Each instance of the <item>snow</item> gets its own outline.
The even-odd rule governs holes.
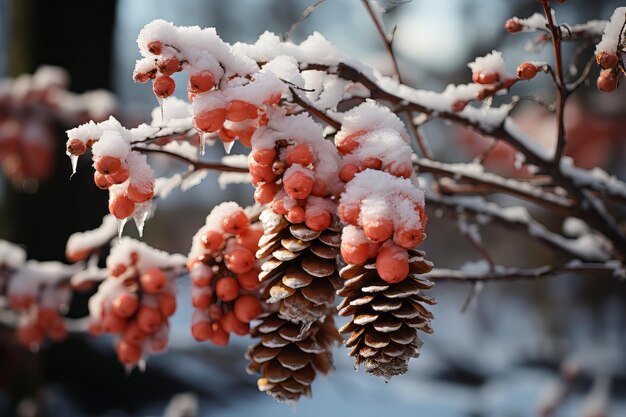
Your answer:
[[[560,167],[562,174],[573,180],[576,186],[589,188],[609,196],[620,198],[626,198],[626,184],[614,176],[610,175],[605,171],[598,167],[588,170],[582,169],[575,166],[571,157],[562,157]]]
[[[26,259],[26,251],[21,247],[5,240],[0,239],[0,266],[5,266],[12,269],[18,269],[25,263]]]
[[[335,142],[340,143],[343,138],[360,131],[371,131],[383,129],[395,130],[407,144],[411,142],[404,124],[396,114],[391,111],[388,107],[380,105],[374,100],[369,99],[363,103],[344,113],[341,118],[342,127],[335,137]]]
[[[66,244],[66,253],[75,253],[87,250],[91,251],[107,244],[117,233],[117,220],[112,214],[108,214],[103,217],[102,223],[98,228],[82,232],[77,232],[71,235]]]
[[[504,59],[501,52],[495,50],[490,53],[482,57],[478,57],[472,62],[468,63],[468,66],[474,74],[481,73],[498,74],[501,80],[509,78],[506,72]]]
[[[617,7],[613,13],[608,23],[605,27],[602,39],[596,46],[596,55],[602,52],[610,54],[620,53],[618,44],[621,38],[623,31],[622,33],[626,19],[626,7]]]
[[[119,264],[128,265],[132,264],[131,259],[131,253],[137,253],[139,257],[136,267],[140,272],[150,268],[156,267],[160,269],[170,269],[179,270],[185,265],[186,257],[180,254],[172,254],[150,247],[146,243],[127,237],[122,237],[118,244],[114,245],[106,261],[107,268],[110,272]]]

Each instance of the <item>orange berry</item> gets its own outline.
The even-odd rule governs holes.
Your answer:
[[[268,148],[264,149],[257,149],[253,150],[251,155],[253,160],[260,164],[265,165],[269,165],[273,163],[276,158],[276,152],[274,148]]]
[[[251,226],[237,236],[236,239],[237,244],[244,247],[250,251],[254,254],[258,249],[258,242],[260,238],[263,234],[263,228]]]
[[[262,307],[260,302],[255,296],[251,295],[243,295],[236,299],[234,306],[234,313],[237,319],[243,323],[248,323],[256,318],[260,315],[262,311]]]
[[[111,199],[109,203],[109,210],[116,218],[121,220],[131,216],[134,211],[135,207],[135,203],[131,200],[130,200],[126,194],[118,194]]]
[[[393,239],[396,244],[400,246],[408,249],[413,248],[421,243],[424,239],[424,234],[422,228],[400,228],[394,232]]]
[[[94,167],[99,173],[106,175],[114,174],[121,168],[122,164],[121,159],[111,156],[106,155],[95,158]]]
[[[517,18],[511,18],[506,21],[504,28],[510,33],[516,33],[522,31],[524,27],[519,21]]]
[[[226,233],[237,234],[241,233],[248,227],[249,221],[244,211],[242,210],[238,210],[222,219],[222,227]]]
[[[325,196],[328,192],[328,188],[325,182],[322,181],[318,179],[317,178],[314,182],[313,188],[312,189],[311,194],[315,196]]]
[[[232,277],[225,277],[217,281],[216,288],[216,294],[219,299],[226,302],[232,301],[238,297],[240,288],[238,283],[236,279]]]
[[[226,143],[228,143],[233,142],[236,138],[236,133],[232,131],[227,129],[222,126],[219,131],[219,136],[222,141]]]
[[[535,77],[537,73],[538,68],[533,64],[528,62],[524,62],[517,67],[516,74],[518,79],[523,80],[529,80]]]
[[[261,204],[266,204],[272,201],[277,192],[277,186],[275,182],[264,182],[259,184],[255,190],[254,197],[255,201]]]
[[[124,292],[115,297],[111,305],[111,309],[112,313],[121,318],[127,318],[133,315],[137,310],[139,306],[139,301],[137,295],[133,293]]]
[[[118,316],[114,314],[108,313],[104,318],[102,322],[102,328],[104,332],[111,333],[122,333],[125,329],[127,325],[127,320]]]
[[[159,296],[159,309],[163,317],[171,317],[175,312],[177,307],[177,303],[175,295],[165,293]]]
[[[357,205],[350,205],[343,203],[339,204],[337,212],[338,212],[338,215],[343,222],[353,225],[358,225],[358,221],[360,213],[360,207]]]
[[[162,317],[160,311],[154,308],[145,306],[141,306],[138,311],[137,316],[137,323],[140,329],[146,333],[151,334],[158,330],[162,322]]]
[[[115,173],[107,175],[105,175],[106,180],[111,184],[121,184],[125,182],[129,177],[129,172],[128,167],[124,163]]]
[[[154,55],[159,55],[161,54],[163,45],[161,41],[155,40],[157,41],[152,41],[147,44],[147,48],[150,53]]]
[[[272,204],[272,208],[275,213],[277,214],[286,215],[289,211],[285,208],[283,200],[275,200]]]
[[[30,322],[25,325],[19,327],[17,333],[18,339],[21,344],[26,347],[31,347],[40,345],[43,341],[44,337],[44,333],[42,328],[35,322]]]
[[[242,289],[247,291],[251,291],[257,288],[259,284],[258,276],[260,271],[256,268],[252,268],[250,271],[241,274],[237,274],[237,280]]]
[[[383,168],[384,170],[397,177],[410,178],[413,172],[412,166],[409,164],[396,163],[392,163]]]
[[[192,304],[194,308],[203,310],[207,308],[211,305],[212,297],[213,293],[211,287],[194,287],[191,291]]]
[[[229,335],[222,327],[219,323],[212,323],[212,330],[213,334],[212,335],[211,340],[215,345],[220,346],[224,346],[228,344],[229,339]]]
[[[610,69],[606,69],[601,71],[598,77],[597,82],[597,88],[602,91],[607,92],[611,92],[615,90],[618,86],[619,82],[619,73],[614,71]]]
[[[306,215],[305,214],[305,210],[300,206],[296,205],[289,210],[286,216],[287,220],[292,223],[297,224],[304,222],[305,220]]]
[[[363,171],[367,169],[371,169],[380,170],[382,167],[382,162],[380,159],[376,158],[367,158],[365,159],[359,163],[359,168],[362,172]]]
[[[82,141],[79,139],[71,139],[67,144],[67,152],[71,154],[71,155],[78,156],[82,155],[86,152],[87,148],[86,144]]]
[[[173,57],[163,57],[157,60],[157,67],[160,72],[166,76],[170,76],[181,69],[179,58],[171,56]]]
[[[238,137],[240,141],[244,146],[249,147],[251,146],[251,139],[253,135],[256,130],[256,126],[248,126],[248,127],[238,130],[232,132]]]
[[[139,278],[142,290],[148,293],[158,293],[163,290],[167,282],[167,278],[164,272],[158,268],[155,267],[147,269]]]
[[[119,360],[122,364],[127,365],[136,365],[140,360],[142,355],[142,351],[140,347],[134,344],[131,344],[124,340],[117,341],[116,352]]]
[[[207,70],[203,70],[203,71],[190,75],[188,90],[194,93],[203,93],[208,91],[212,89],[215,84],[215,80],[212,73]]]
[[[156,68],[153,69],[153,70],[145,72],[135,70],[133,73],[133,80],[138,83],[146,83],[150,80],[155,78],[156,76]]]
[[[479,71],[481,72],[476,72],[472,74],[472,80],[474,83],[483,84],[492,84],[497,82],[501,79],[498,73],[489,73],[491,72]]]
[[[154,196],[153,183],[148,186],[142,186],[141,188],[134,184],[130,183],[127,190],[127,194],[130,199],[136,203],[143,203],[151,199]]]
[[[339,173],[339,179],[344,182],[348,182],[352,180],[356,174],[357,173],[359,172],[359,168],[357,165],[350,163],[344,165],[341,169]]]
[[[213,251],[217,251],[221,248],[224,243],[224,238],[223,233],[213,230],[209,230],[201,236],[201,240],[204,246],[208,250]]]
[[[611,69],[617,66],[619,62],[619,58],[616,54],[608,53],[603,51],[596,54],[596,60],[597,64],[601,66],[604,69]]]
[[[263,165],[253,162],[255,161],[250,161],[249,166],[250,174],[253,178],[260,182],[270,182],[274,181],[276,177],[276,173],[273,171],[272,166],[268,165]]]
[[[153,83],[153,92],[155,96],[162,99],[166,98],[170,96],[174,93],[175,89],[175,82],[172,78],[167,75],[161,75],[156,77]]]
[[[359,138],[368,131],[362,130],[358,131],[346,136],[339,140],[335,141],[337,148],[342,155],[350,154],[360,145]]]
[[[231,251],[230,251],[224,255],[224,260],[227,268],[231,271],[235,273],[244,273],[249,271],[254,265],[256,260],[252,252],[244,247],[240,247]],[[219,286],[221,280],[217,282]],[[219,298],[219,291],[218,296]]]
[[[305,167],[309,165],[313,162],[313,155],[309,146],[305,144],[297,144],[288,148],[286,154],[285,161],[289,166],[293,164],[299,164]]]
[[[368,258],[372,258],[376,257],[380,249],[381,244],[376,242],[370,242],[372,241],[368,242]]]
[[[225,332],[232,332],[236,334],[241,336],[246,335],[249,331],[249,324],[245,323],[238,319],[234,311],[231,311],[226,314],[220,319],[220,324]]]
[[[193,285],[197,287],[207,287],[210,285],[213,275],[214,275],[211,267],[205,264],[201,263],[196,263],[191,267],[190,272],[190,277]]]
[[[140,329],[136,321],[131,321],[126,328],[123,334],[123,340],[130,344],[136,345],[140,345],[146,339],[148,335]]]
[[[220,130],[225,121],[226,111],[223,107],[201,112],[193,116],[193,122],[196,129],[202,132],[207,132],[211,133]]]
[[[408,275],[409,271],[408,258],[407,250],[395,245],[385,245],[380,250],[376,259],[376,268],[378,273],[383,280],[389,283],[396,283],[405,279]]]
[[[107,180],[106,175],[101,173],[95,170],[94,175],[94,181],[97,187],[103,190],[109,189],[112,184]]]
[[[311,192],[313,187],[314,181],[313,177],[308,175],[303,172],[299,171],[294,171],[289,177],[285,179],[283,177],[283,185],[285,190],[289,196],[295,199],[303,199],[309,196]]]
[[[317,210],[313,213],[307,210],[305,218],[305,222],[306,226],[315,231],[320,231],[324,230],[329,227],[332,221],[332,216],[328,211],[324,210]]]
[[[208,340],[213,336],[213,332],[211,323],[207,321],[201,321],[193,324],[191,328],[191,332],[194,339],[200,342]]]
[[[355,243],[350,243],[342,241],[340,249],[342,256],[346,262],[355,265],[364,263],[369,257],[369,243],[366,241]]]
[[[244,120],[251,119],[256,119],[258,116],[258,108],[254,105],[250,103],[240,100],[233,100],[227,105],[226,110],[226,119],[235,122],[240,122]]]
[[[390,219],[382,218],[378,218],[376,219],[368,219],[363,222],[363,230],[366,236],[373,241],[378,242],[382,242],[390,238],[393,232],[393,223]]]

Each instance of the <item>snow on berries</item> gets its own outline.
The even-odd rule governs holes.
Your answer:
[[[623,65],[622,61],[624,56],[624,45],[620,43],[623,37],[624,26],[626,21],[626,7],[617,7],[606,25],[601,41],[596,46],[595,54],[597,63],[602,69],[597,79],[597,87],[600,91],[607,92],[611,92],[617,89],[623,70]]]
[[[194,308],[191,331],[194,338],[199,341],[211,340],[215,345],[227,345],[231,333],[243,336],[249,332],[249,323],[260,315],[263,310],[258,291],[259,282],[258,277],[260,271],[255,256],[263,230],[258,223],[251,223],[245,210],[233,202],[225,202],[215,207],[207,217],[205,225],[194,236],[187,263],[192,285],[191,297]]]
[[[150,247],[144,243],[125,237],[112,250],[107,260],[107,277],[100,285],[97,292],[89,301],[90,320],[89,331],[96,336],[104,333],[117,334],[115,348],[119,361],[128,368],[136,366],[149,354],[157,354],[166,350],[169,339],[169,319],[176,310],[176,288],[175,279],[181,274],[186,260],[183,255],[167,253]]]

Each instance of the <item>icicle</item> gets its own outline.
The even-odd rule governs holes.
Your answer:
[[[135,210],[133,214],[133,219],[137,228],[140,237],[143,237],[143,231],[145,222],[147,219],[150,212],[151,206],[151,202],[150,201],[141,204],[137,204]]]
[[[67,153],[71,161],[72,170],[72,174],[70,175],[70,179],[73,177],[77,170],[77,168],[78,156]]]
[[[232,148],[234,145],[235,141],[233,139],[233,141],[226,143],[227,142],[223,142],[223,144],[226,154],[230,154],[230,152]]]
[[[123,219],[119,220],[118,218],[118,243],[120,243],[124,227],[127,221],[127,219]]]
[[[207,134],[205,133],[200,134],[199,152],[201,156],[204,156],[205,154],[206,138]]]

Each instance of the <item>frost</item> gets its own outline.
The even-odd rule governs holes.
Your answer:
[[[622,32],[626,18],[626,7],[619,7],[616,8],[604,30],[602,39],[596,46],[596,55],[601,52],[612,54],[618,53],[619,42],[622,35]]]

